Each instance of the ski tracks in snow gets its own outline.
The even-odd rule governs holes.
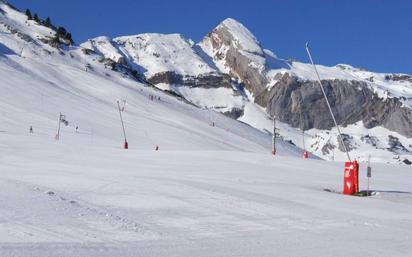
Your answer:
[[[0,192],[0,238],[4,243],[11,239],[14,242],[82,242],[86,241],[93,242],[110,242],[114,244],[132,239],[136,241],[140,239],[154,239],[158,237],[155,234],[146,230],[143,225],[129,217],[118,213],[119,211],[113,210],[68,197],[53,190],[39,187],[17,181],[5,180],[0,180],[0,186],[2,189]]]

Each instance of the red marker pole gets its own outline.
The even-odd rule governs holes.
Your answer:
[[[304,159],[308,159],[309,155],[307,151],[305,150],[303,154],[303,157]]]
[[[118,108],[121,122],[122,127],[123,131],[124,141],[124,149],[128,149],[128,144],[126,136],[125,128],[124,124],[121,110],[119,101],[117,101]]]

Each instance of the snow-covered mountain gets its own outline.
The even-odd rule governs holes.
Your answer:
[[[0,2],[0,104],[1,108],[0,131],[5,140],[14,140],[31,126],[40,138],[54,138],[59,111],[65,115],[68,123],[63,129],[61,140],[65,141],[65,132],[69,141],[76,141],[76,137],[90,138],[96,146],[122,146],[122,135],[116,101],[125,109],[123,115],[125,119],[130,148],[151,150],[158,146],[163,150],[223,150],[232,149],[248,151],[252,150],[270,152],[271,144],[271,137],[269,133],[263,132],[218,113],[202,109],[189,104],[181,98],[173,94],[169,94],[140,81],[144,79],[137,69],[137,65],[147,68],[158,67],[160,72],[175,68],[176,72],[184,72],[183,63],[188,63],[189,59],[181,60],[182,65],[166,64],[162,67],[155,63],[151,63],[149,58],[143,63],[135,64],[131,62],[132,58],[138,58],[133,46],[123,42],[134,42],[138,45],[145,45],[144,40],[159,37],[182,51],[191,52],[191,44],[178,36],[147,35],[140,38],[116,38],[117,44],[104,37],[93,40],[81,46],[71,45],[61,39],[56,45],[52,41],[57,35],[57,31],[54,27],[46,28],[43,23],[31,20],[10,5]],[[283,155],[301,156],[301,150],[286,142],[279,141],[279,149],[284,149]],[[156,51],[162,54],[172,54],[176,50],[163,49],[160,43],[158,48],[144,47],[148,52]],[[193,76],[213,73],[213,68],[197,67],[197,72]],[[199,66],[203,61],[198,57]],[[74,133],[77,126],[79,134]],[[192,53],[193,59],[198,55]],[[216,90],[224,92],[220,87]]]
[[[199,107],[216,111],[265,131],[272,131],[270,117],[276,116],[279,122],[281,137],[326,159],[344,160],[344,155],[323,98],[312,68],[309,64],[280,58],[269,50],[263,48],[256,37],[245,27],[234,19],[226,19],[196,44],[178,34],[165,35],[152,33],[120,37],[112,39],[104,36],[88,40],[78,46],[71,46],[62,38],[58,38],[59,48],[55,44],[56,29],[46,27],[32,20],[27,20],[27,16],[9,7],[3,6],[1,25],[3,33],[1,40],[5,52],[9,50],[23,57],[36,58],[55,63],[56,54],[60,56],[69,55],[72,63],[85,70],[92,71],[97,66],[107,67],[102,74],[107,77],[113,72],[145,84],[152,85],[168,93],[178,96]],[[339,124],[343,126],[345,141],[353,156],[365,161],[370,154],[373,160],[395,163],[410,164],[412,152],[412,77],[405,74],[380,74],[342,64],[331,67],[317,65]],[[303,141],[302,130],[305,136]]]
[[[412,174],[409,167],[372,163],[371,197],[344,196],[338,193],[342,188],[343,164],[311,158],[304,161],[301,149],[284,140],[277,140],[277,156],[270,154],[271,134],[263,130],[271,127],[268,109],[257,103],[258,90],[266,90],[267,86],[255,89],[246,85],[243,73],[234,69],[224,59],[214,60],[218,53],[202,43],[194,44],[178,35],[149,34],[115,39],[100,37],[78,46],[72,43],[69,36],[54,26],[46,27],[43,21],[27,20],[27,16],[0,1],[0,257],[46,256],[51,257],[74,256],[102,257],[125,256],[198,256],[203,257],[226,256],[273,256],[274,252],[281,256],[395,256],[408,257],[411,251]],[[268,60],[285,63],[266,50],[259,51],[255,40],[238,22],[227,20],[242,32],[235,41],[236,50],[266,66],[251,65],[250,80],[260,72],[266,76],[253,78],[266,80]],[[379,126],[368,130],[359,122],[345,127],[349,142],[363,142],[353,135],[367,134],[374,135],[361,139],[384,149],[387,135],[396,135],[390,138],[394,151],[406,151],[399,145],[409,139]],[[320,135],[306,140],[315,148],[321,146],[340,157],[331,139],[334,131],[312,129],[306,132]],[[285,122],[279,124],[282,136],[299,144],[302,133]],[[124,142],[117,101],[124,119],[129,149],[122,149]],[[361,163],[360,175],[361,191],[366,189],[366,165]],[[55,140],[56,129],[61,124],[60,140]],[[388,160],[387,150],[380,150],[383,160]],[[370,148],[359,148],[355,151],[368,153]],[[64,116],[64,123],[59,121],[60,111]],[[249,123],[262,130],[256,129],[244,123]]]
[[[333,129],[333,123],[318,85],[315,78],[315,74],[311,65],[295,61],[289,61],[281,59],[268,50],[264,50],[256,39],[247,28],[232,19],[227,19],[206,36],[200,45],[213,59],[222,72],[227,73],[238,80],[250,93],[249,101],[256,103],[270,116],[276,116],[279,120],[292,128],[282,129],[280,133],[302,147],[302,136],[294,128],[304,130],[307,135],[306,146],[318,155],[342,160],[344,156],[340,153],[343,147],[339,145],[336,134]],[[345,139],[353,157],[365,160],[370,154],[373,158],[391,162],[410,163],[412,128],[412,77],[405,74],[379,74],[352,67],[348,65],[338,65],[334,67],[317,66],[339,124],[344,126]]]
[[[245,27],[235,20],[230,18],[225,20],[209,33],[200,43],[196,44],[176,34],[172,35],[146,34],[113,39],[103,38],[92,39],[82,45],[118,62],[124,61],[145,75],[148,81],[161,89],[172,91],[198,106],[216,110],[261,129],[271,130],[271,123],[267,117],[275,116],[283,123],[280,135],[326,159],[344,160],[345,156],[339,143],[332,121],[319,87],[316,82],[313,68],[306,63],[281,59],[269,50],[263,48],[254,35]],[[409,164],[412,152],[412,77],[405,74],[384,74],[372,72],[346,65],[341,64],[333,67],[317,65],[339,124],[343,126],[345,141],[353,156],[365,161],[370,154],[373,159],[388,162]],[[302,142],[302,130],[305,130],[306,146]]]
[[[224,113],[230,114],[242,109],[246,98],[236,90],[236,83],[232,82],[229,76],[220,72],[212,63],[199,54],[200,48],[194,45],[192,41],[185,39],[179,34],[164,35],[160,34],[143,34],[141,35],[122,37],[111,39],[104,37],[100,37],[89,40],[81,45],[83,48],[92,50],[108,59],[120,64],[125,64],[144,75],[145,79],[160,89],[173,92],[183,97],[198,106],[207,108],[211,107]]]

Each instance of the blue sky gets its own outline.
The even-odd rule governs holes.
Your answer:
[[[72,33],[74,40],[78,43],[99,35],[116,36],[149,32],[166,33],[179,33],[197,42],[227,16],[237,19],[252,31],[264,47],[271,50],[282,58],[292,58],[307,62],[304,47],[305,41],[310,41],[315,62],[327,65],[345,63],[379,72],[400,72],[412,74],[412,1],[404,0],[343,0],[339,1],[331,0],[275,0],[271,1],[267,0],[204,0],[200,1],[178,0],[119,0],[113,1],[105,0],[61,1],[39,0],[34,1],[22,0],[10,0],[10,3],[23,10],[29,7],[32,13],[37,12],[42,19],[50,16],[55,25],[62,25]]]

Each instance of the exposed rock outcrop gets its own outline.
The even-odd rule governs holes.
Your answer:
[[[232,19],[228,19],[224,21],[211,32],[208,34],[200,45],[205,52],[211,55],[214,61],[219,63],[223,68],[228,70],[229,75],[241,81],[249,91],[256,95],[260,94],[264,89],[268,81],[264,73],[266,62],[264,52],[256,38],[243,25]]]
[[[180,74],[170,71],[164,72],[157,73],[151,77],[146,80],[155,85],[162,83],[173,85],[178,85],[192,87],[215,88],[223,87],[228,88],[232,88],[231,79],[228,75],[211,73],[209,74],[203,74],[196,77],[192,76],[184,76]]]
[[[403,106],[399,99],[395,98],[388,98],[384,100],[380,98],[374,93],[366,82],[351,80],[353,81],[335,80],[323,80],[323,84],[338,124],[345,126],[362,120],[366,128],[372,128],[376,126],[381,126],[409,137],[412,137],[412,113],[411,109]],[[267,108],[268,113],[272,116],[275,115],[282,121],[289,124],[294,127],[302,128],[306,130],[311,128],[324,129],[331,129],[334,125],[320,88],[316,81],[302,81],[298,78],[286,72],[270,90],[265,90],[255,98],[256,103]]]

